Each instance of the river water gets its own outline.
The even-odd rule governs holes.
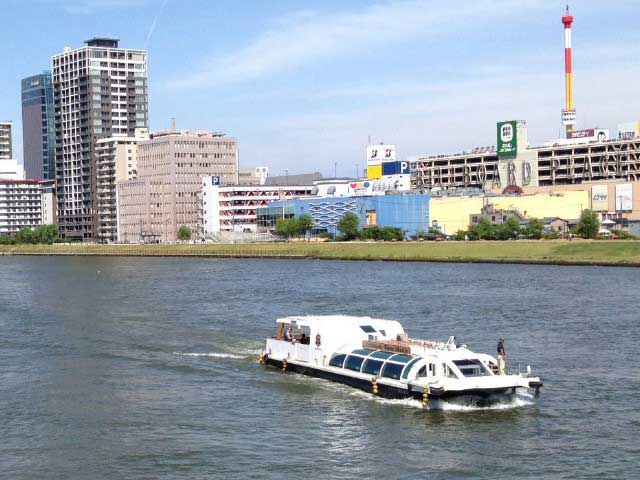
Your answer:
[[[1,257],[0,272],[0,478],[27,479],[321,478],[326,479],[367,478],[640,478],[640,408],[639,315],[640,270],[619,268],[285,260]],[[476,351],[494,352],[497,337],[504,336],[510,363],[530,364],[546,383],[539,401],[523,397],[513,404],[484,409],[444,404],[437,410],[423,410],[419,402],[381,400],[346,387],[258,366],[256,358],[264,337],[273,334],[276,317],[296,314],[355,314],[400,320],[413,337],[440,339],[453,335]]]

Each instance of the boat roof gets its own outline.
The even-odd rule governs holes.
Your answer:
[[[304,316],[293,316],[283,317],[276,320],[277,323],[292,323],[298,325],[302,325],[310,327],[324,327],[333,326],[332,323],[339,327],[354,326],[358,326],[366,324],[372,325],[377,328],[383,328],[391,325],[401,327],[400,323],[394,320],[377,319],[367,316],[331,315],[308,315]]]

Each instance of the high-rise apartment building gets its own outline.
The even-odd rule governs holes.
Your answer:
[[[55,161],[54,157],[55,137],[53,90],[50,71],[46,71],[42,73],[21,80],[22,114],[23,142],[23,154],[24,166],[27,178],[38,179],[55,179]]]
[[[116,242],[118,238],[117,211],[117,182],[137,178],[137,147],[139,142],[149,139],[148,129],[137,128],[135,137],[112,137],[98,140],[96,148],[97,164],[97,211],[98,219],[97,240],[103,243],[109,243]]]
[[[135,137],[135,128],[148,128],[147,65],[145,51],[119,48],[119,40],[109,38],[94,38],[85,42],[86,46],[76,49],[65,48],[64,52],[53,57],[52,77],[54,94],[55,122],[55,170],[57,189],[59,230],[61,237],[88,240],[96,239],[98,230],[96,147],[99,139],[113,137]]]
[[[150,140],[139,143],[137,154],[138,178],[118,183],[118,227],[121,241],[134,243],[145,241],[173,242],[177,240],[177,231],[181,225],[189,226],[194,234],[198,231],[201,204],[200,199],[203,177],[215,177],[216,182],[221,185],[235,184],[237,180],[238,166],[237,142],[235,138],[219,133],[196,131],[170,131],[152,133]]]
[[[23,228],[35,228],[45,224],[55,224],[55,214],[53,210],[55,195],[49,181],[28,180],[20,179],[0,179],[0,236],[15,235]]]
[[[12,159],[12,122],[8,121],[0,121],[0,160]]]

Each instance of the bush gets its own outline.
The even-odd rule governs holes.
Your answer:
[[[341,238],[344,238],[346,240],[352,240],[357,237],[359,231],[360,221],[359,217],[355,214],[350,212],[344,215],[337,225],[337,229],[341,234]]]
[[[16,242],[16,238],[12,236],[0,236],[0,245],[14,245],[18,242]]]
[[[177,235],[178,239],[182,241],[187,241],[191,239],[192,232],[191,231],[190,227],[186,225],[181,225],[179,228]]]
[[[388,226],[382,227],[377,226],[373,226],[363,230],[358,233],[358,237],[363,240],[399,241],[403,240],[405,232],[401,229],[397,227],[392,227]]]
[[[614,234],[620,239],[626,239],[635,240],[638,238],[637,237],[626,231],[620,230],[612,230],[612,234]]]

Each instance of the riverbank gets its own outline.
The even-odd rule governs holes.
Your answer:
[[[452,262],[551,264],[578,265],[640,266],[640,241],[607,241],[561,240],[557,241],[508,241],[504,242],[490,241],[466,242],[374,242],[312,243],[303,242],[260,244],[156,245],[24,245],[0,246],[0,255],[141,256],[185,256],[283,258],[303,258],[347,260],[417,261]]]

